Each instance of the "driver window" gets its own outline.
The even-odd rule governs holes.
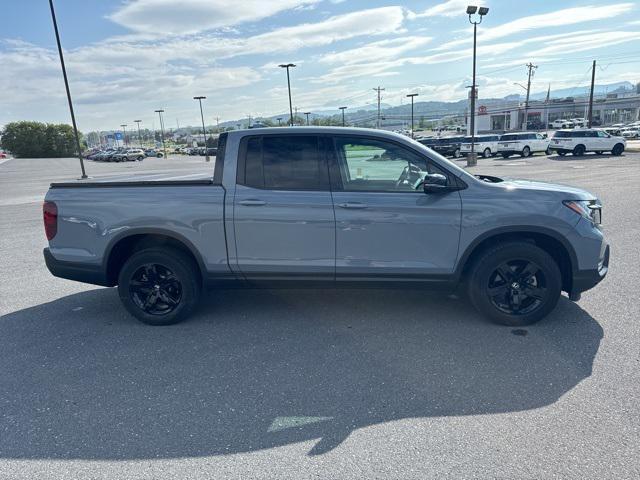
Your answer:
[[[598,137],[603,138],[609,137],[608,136],[608,134],[606,132],[602,131],[597,131],[597,133]]]
[[[349,191],[413,192],[427,173],[439,173],[446,174],[442,170],[427,162],[426,158],[403,147],[394,143],[364,138],[350,137],[336,137],[335,142],[342,185],[344,190]]]

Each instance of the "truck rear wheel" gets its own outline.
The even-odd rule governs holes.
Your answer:
[[[188,317],[196,307],[199,301],[201,293],[198,267],[189,256],[178,250],[170,248],[149,248],[135,253],[126,261],[120,272],[118,280],[118,290],[121,301],[128,312],[142,322],[151,325],[168,325],[177,323]]]
[[[468,292],[471,301],[478,311],[496,323],[511,326],[522,326],[534,323],[542,319],[555,308],[561,293],[561,275],[559,267],[550,255],[535,245],[523,242],[510,242],[498,245],[484,252],[473,264],[468,281]]]

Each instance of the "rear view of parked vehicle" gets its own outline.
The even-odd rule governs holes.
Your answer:
[[[460,146],[461,142],[465,139],[461,136],[456,137],[425,138],[417,141],[446,157],[460,158],[462,156]]]
[[[523,132],[521,133],[514,133],[502,135],[498,147],[498,152],[504,159],[514,154],[518,154],[522,157],[527,157],[537,152],[552,153],[549,149],[550,140],[541,134],[532,132]]]
[[[579,157],[588,152],[594,152],[598,154],[605,152],[609,152],[613,155],[622,155],[626,146],[626,142],[625,138],[612,136],[601,130],[593,129],[582,129],[580,130],[560,130],[555,132],[550,144],[550,149],[557,152],[561,156],[571,153],[575,156]]]
[[[479,135],[475,137],[474,150],[476,154],[480,155],[485,158],[489,158],[498,153],[498,145],[500,137],[499,135]],[[466,136],[461,144],[461,152],[464,156],[471,152],[471,145],[472,137]]]

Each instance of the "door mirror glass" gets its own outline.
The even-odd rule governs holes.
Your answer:
[[[436,193],[445,191],[449,190],[447,183],[447,176],[437,173],[431,173],[426,175],[425,176],[423,182],[423,189],[426,194]]]

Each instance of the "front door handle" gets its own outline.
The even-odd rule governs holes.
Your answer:
[[[347,209],[364,209],[368,207],[366,204],[358,202],[344,202],[346,203],[342,203],[338,204],[339,207]]]
[[[261,200],[253,199],[249,199],[245,200],[239,201],[240,205],[247,206],[262,206],[266,205],[266,202]]]

